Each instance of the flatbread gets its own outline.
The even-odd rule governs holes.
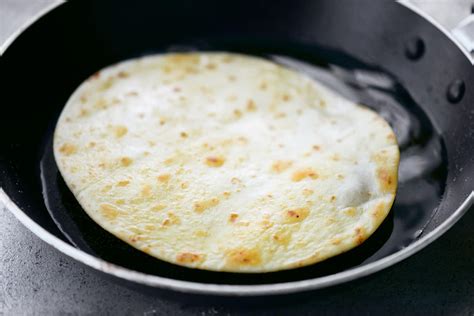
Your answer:
[[[395,136],[387,122],[374,112],[345,99],[305,75],[260,58],[228,53],[189,53],[156,55],[122,62],[106,68],[87,79],[70,97],[58,121],[54,137],[54,156],[64,180],[87,214],[104,229],[136,248],[159,259],[184,266],[215,271],[250,272],[266,272],[305,266],[339,254],[359,245],[375,231],[389,212],[396,193],[399,152]]]

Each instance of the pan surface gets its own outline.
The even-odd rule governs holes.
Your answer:
[[[224,12],[217,1],[204,1],[197,9],[190,0],[173,3],[118,5],[107,3],[73,2],[56,9],[25,32],[0,59],[3,84],[8,105],[4,112],[8,120],[2,127],[0,164],[1,198],[20,220],[47,242],[76,259],[99,270],[126,280],[160,288],[169,288],[186,292],[241,295],[286,293],[329,286],[370,274],[403,259],[428,244],[451,226],[469,206],[473,198],[474,150],[473,95],[469,88],[474,82],[473,67],[461,50],[432,25],[399,4],[376,5],[368,1],[340,4],[324,1],[312,3],[301,1],[282,1],[268,9],[268,2],[242,2]],[[171,265],[143,254],[104,231],[85,214],[65,185],[54,162],[51,145],[54,125],[62,107],[76,86],[97,69],[121,60],[154,53],[189,50],[232,51],[261,56],[307,73],[351,99],[375,109],[390,122],[397,135],[401,148],[400,184],[394,207],[380,228],[360,247],[316,265],[288,271],[248,275],[199,271]],[[381,24],[403,18],[398,27]],[[436,59],[446,60],[446,65],[429,63]],[[240,23],[245,15],[247,24]],[[21,94],[22,88],[30,92]]]

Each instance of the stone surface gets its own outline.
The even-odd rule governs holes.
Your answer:
[[[474,207],[469,211],[448,233],[424,250],[392,268],[360,281],[290,299],[269,298],[255,302],[253,306],[237,301],[224,304],[220,301],[203,304],[196,300],[148,295],[123,287],[101,277],[45,244],[20,224],[12,215],[0,205],[0,315],[62,315],[66,314],[157,315],[230,315],[238,314],[259,315],[288,314],[306,315],[319,314],[338,314],[347,315],[381,314],[474,315]],[[35,12],[49,0],[0,0],[0,39],[5,39],[7,33],[19,25],[21,18]],[[452,10],[465,8],[471,2],[462,0],[458,2],[440,1],[416,0],[421,5],[431,6],[427,9],[434,15],[442,15],[441,11],[449,9],[450,13],[446,25],[452,26]],[[12,24],[4,22],[13,16],[19,16]]]
[[[66,314],[159,315],[230,315],[239,314],[258,315],[287,314],[291,312],[299,315],[322,314],[360,315],[369,314],[395,314],[408,315],[421,313],[425,315],[474,315],[474,233],[474,209],[470,209],[461,221],[437,241],[419,253],[389,269],[355,283],[351,283],[331,289],[315,292],[303,298],[284,300],[273,298],[262,300],[254,306],[247,306],[239,302],[232,302],[224,305],[219,302],[202,304],[182,298],[167,298],[140,293],[109,281],[58,252],[37,238],[17,221],[10,212],[4,209],[0,210],[0,230],[2,234],[0,241],[0,314],[11,315],[62,315]]]

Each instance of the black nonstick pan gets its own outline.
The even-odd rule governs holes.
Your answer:
[[[444,233],[468,210],[474,199],[474,68],[469,55],[438,27],[405,5],[396,2],[363,0],[353,1],[255,1],[180,0],[172,1],[111,1],[73,1],[62,4],[39,19],[22,33],[5,51],[0,59],[2,120],[0,126],[0,199],[19,220],[39,237],[67,255],[117,280],[154,291],[166,289],[189,293],[242,296],[284,294],[318,289],[354,280],[389,267],[422,249]],[[358,248],[321,263],[295,270],[258,274],[241,274],[208,272],[179,267],[148,256],[122,242],[102,229],[86,215],[64,183],[52,156],[52,133],[60,111],[75,88],[91,74],[108,65],[130,58],[163,52],[196,51],[229,51],[261,56],[307,73],[349,98],[375,109],[391,124],[397,135],[401,151],[400,182],[396,200],[390,214],[374,235]]]

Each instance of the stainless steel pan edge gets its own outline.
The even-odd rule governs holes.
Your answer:
[[[181,281],[142,273],[121,267],[90,255],[57,238],[35,222],[22,211],[0,187],[0,201],[20,222],[41,239],[61,252],[92,268],[118,278],[148,286],[164,289],[174,290],[179,292],[229,296],[250,296],[286,294],[323,288],[353,280],[387,268],[403,260],[422,249],[438,238],[454,225],[474,203],[474,191],[469,194],[464,201],[448,219],[435,229],[412,244],[398,252],[372,263],[328,276],[301,281],[262,285],[223,285]],[[17,36],[45,14],[64,3],[64,1],[57,1],[38,13],[19,28],[17,32],[13,33],[0,48],[0,55],[2,55]],[[474,60],[467,50],[458,43],[451,34],[433,19],[408,2],[399,3],[410,9],[435,26],[459,47],[471,64],[474,64]]]

